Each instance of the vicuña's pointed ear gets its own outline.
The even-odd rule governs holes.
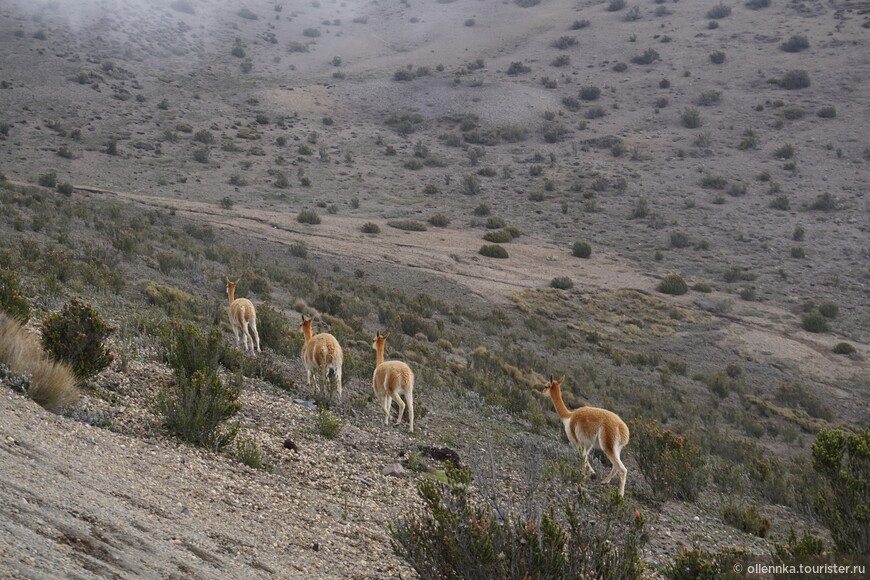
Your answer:
[[[229,284],[230,284],[230,281],[228,277],[226,275],[225,277],[226,283]]]
[[[385,334],[384,333],[383,338],[386,340],[389,336],[389,334]]]
[[[380,332],[378,329],[376,336],[376,338],[380,338],[381,336]]]
[[[554,378],[552,374],[549,377],[549,382],[553,382]]]
[[[565,378],[564,375],[559,379],[560,380],[556,382],[561,385],[563,383]]]

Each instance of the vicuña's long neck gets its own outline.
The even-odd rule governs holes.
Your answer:
[[[384,362],[384,355],[385,345],[382,341],[376,345],[376,366]]]
[[[306,343],[311,340],[312,336],[312,330],[311,325],[306,324],[302,326],[305,341]]]
[[[230,306],[234,301],[234,294],[235,290],[234,287],[228,287],[227,290],[228,299]]]
[[[560,418],[565,418],[570,415],[570,412],[565,405],[562,398],[561,391],[559,386],[554,385],[550,389],[550,395],[556,411]]]

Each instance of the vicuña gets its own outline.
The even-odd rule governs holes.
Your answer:
[[[336,381],[339,398],[342,393],[342,373],[343,351],[336,338],[332,335],[327,333],[313,334],[312,319],[306,319],[303,314],[300,326],[305,338],[301,353],[302,362],[307,372],[308,386],[311,387],[312,377],[312,371],[326,369],[328,378],[334,376]],[[315,386],[319,389],[316,373],[314,378]]]
[[[381,401],[385,415],[385,424],[389,423],[392,401],[396,402],[398,406],[398,416],[395,424],[400,425],[407,404],[401,399],[403,393],[407,403],[410,432],[414,432],[414,406],[413,401],[414,373],[406,363],[399,361],[384,361],[385,342],[388,335],[381,335],[379,330],[371,345],[376,352],[376,367],[373,374],[373,387],[376,398]]]
[[[257,352],[261,352],[260,343],[257,327],[256,311],[252,302],[246,298],[235,299],[235,288],[239,281],[231,282],[227,276],[226,281],[226,290],[229,302],[229,317],[232,329],[235,336],[236,344],[239,345],[239,330],[241,329],[243,334],[244,350],[253,352],[255,347]],[[250,336],[253,331],[253,338]]]
[[[618,470],[620,478],[619,494],[623,497],[626,480],[627,470],[620,458],[621,449],[629,442],[629,429],[621,418],[609,410],[592,407],[581,407],[569,412],[563,401],[560,387],[564,379],[556,380],[551,376],[544,390],[551,398],[557,413],[562,421],[570,443],[577,448],[584,462],[584,468],[590,472],[595,473],[588,460],[589,453],[596,447],[604,451],[612,465],[612,470],[602,483],[608,483]]]

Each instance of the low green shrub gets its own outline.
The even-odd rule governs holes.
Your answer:
[[[394,228],[406,231],[414,231],[419,232],[428,230],[424,223],[414,220],[388,220],[387,225]]]
[[[812,447],[813,467],[826,481],[828,485],[826,492],[818,496],[815,505],[816,513],[829,529],[837,550],[849,554],[870,554],[870,509],[870,484],[870,430],[863,428],[854,433],[845,433],[838,429],[826,429],[819,432]]]
[[[254,439],[246,437],[247,438],[237,438],[235,445],[235,453],[236,459],[246,466],[256,469],[263,468],[263,454],[260,448]]]
[[[757,536],[761,538],[766,538],[771,526],[770,520],[761,516],[757,507],[752,505],[742,508],[733,503],[729,502],[723,510],[722,518],[725,523],[743,531],[743,532]]]
[[[688,292],[688,286],[682,277],[678,274],[672,273],[665,276],[657,286],[658,291],[666,294],[675,295],[681,295]]]
[[[717,552],[708,552],[696,546],[691,549],[686,548],[663,570],[665,578],[672,580],[736,580],[745,576],[735,571],[735,564],[743,561],[748,555],[744,550],[735,548],[726,548]]]
[[[174,380],[162,388],[158,396],[157,409],[163,419],[165,428],[185,441],[217,452],[232,443],[240,427],[237,423],[225,428],[224,422],[237,414],[241,407],[237,399],[243,384],[240,373],[225,382],[218,374],[220,360],[226,357],[228,350],[223,335],[218,327],[212,326],[207,334],[202,334],[194,324],[172,323],[161,331],[161,339],[165,358],[174,372]]]
[[[852,354],[856,352],[856,348],[851,344],[847,342],[840,342],[833,347],[833,352],[837,354],[848,355]]]
[[[717,19],[721,19],[730,16],[732,10],[730,6],[727,6],[721,3],[709,10],[706,15],[708,18],[716,20]]]
[[[591,246],[588,242],[582,241],[576,241],[572,248],[572,255],[576,257],[583,258],[590,258],[592,250]]]
[[[806,36],[800,35],[792,35],[789,39],[780,45],[781,50],[792,53],[796,53],[809,48],[809,42]]]
[[[503,247],[498,244],[482,245],[478,253],[484,256],[489,257],[495,258],[504,259],[509,257],[507,250]]]
[[[104,321],[92,305],[73,298],[58,312],[49,315],[44,318],[41,329],[43,347],[55,360],[69,364],[78,379],[85,380],[97,374],[109,366],[115,358],[104,344],[104,340],[116,329]]]
[[[492,507],[472,494],[470,471],[448,468],[443,482],[425,478],[418,483],[417,490],[423,504],[422,512],[409,514],[390,527],[393,551],[408,562],[423,578],[498,578],[502,579],[557,578],[572,580],[593,577],[633,580],[641,577],[644,567],[639,557],[647,540],[644,519],[637,510],[617,497],[599,498],[580,491],[563,506],[549,506],[539,520],[516,513],[498,516]]]
[[[815,333],[823,333],[829,331],[829,326],[826,318],[818,311],[815,310],[806,314],[802,317],[801,325],[804,330]]]
[[[552,279],[550,283],[550,287],[558,289],[562,289],[567,290],[573,288],[574,286],[573,280],[567,276],[560,276]]]
[[[692,107],[684,108],[680,113],[680,118],[684,127],[689,128],[696,128],[700,127],[702,123],[699,109]]]
[[[302,223],[313,225],[321,224],[321,217],[313,210],[306,209],[301,211],[297,216],[297,222]]]
[[[638,419],[630,422],[633,444],[631,453],[635,457],[639,470],[657,498],[664,499],[674,499],[694,502],[707,483],[707,470],[699,447],[693,444],[685,437],[664,429],[654,420],[648,421]]]
[[[23,324],[26,324],[30,317],[31,307],[30,301],[23,294],[16,273],[10,270],[0,268],[0,308],[13,318]]]
[[[340,433],[342,429],[341,421],[327,408],[320,408],[316,420],[316,427],[319,434],[329,440],[334,440]]]
[[[380,233],[380,227],[376,223],[372,222],[365,222],[361,227],[361,232],[371,234],[376,234]]]

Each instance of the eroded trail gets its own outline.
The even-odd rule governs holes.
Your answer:
[[[315,253],[367,264],[387,264],[431,277],[441,277],[459,285],[478,298],[495,303],[508,303],[511,295],[520,290],[546,287],[555,276],[569,276],[577,286],[604,290],[633,289],[647,293],[654,292],[658,278],[635,271],[610,256],[598,254],[591,259],[581,260],[572,256],[570,250],[530,235],[525,235],[509,244],[510,259],[504,260],[483,257],[476,253],[482,242],[479,231],[442,228],[432,228],[423,232],[409,232],[384,226],[378,235],[363,234],[359,228],[371,219],[329,215],[317,227],[299,223],[293,213],[272,212],[237,206],[230,210],[219,209],[210,203],[191,200],[168,199],[144,194],[78,186],[77,191],[106,196],[148,208],[173,208],[179,215],[206,223],[229,236],[235,235],[287,246],[302,240]],[[726,315],[710,314],[729,321],[718,346],[748,358],[776,365],[785,361],[824,381],[858,381],[870,371],[867,361],[832,355],[831,348],[842,339],[830,334],[811,334],[795,329],[797,319],[793,314],[774,304],[753,304],[753,312]],[[683,307],[698,309],[692,293],[679,297],[656,295]],[[730,295],[718,292],[708,296],[717,300],[734,300]],[[865,345],[857,345],[865,360],[870,353]]]

